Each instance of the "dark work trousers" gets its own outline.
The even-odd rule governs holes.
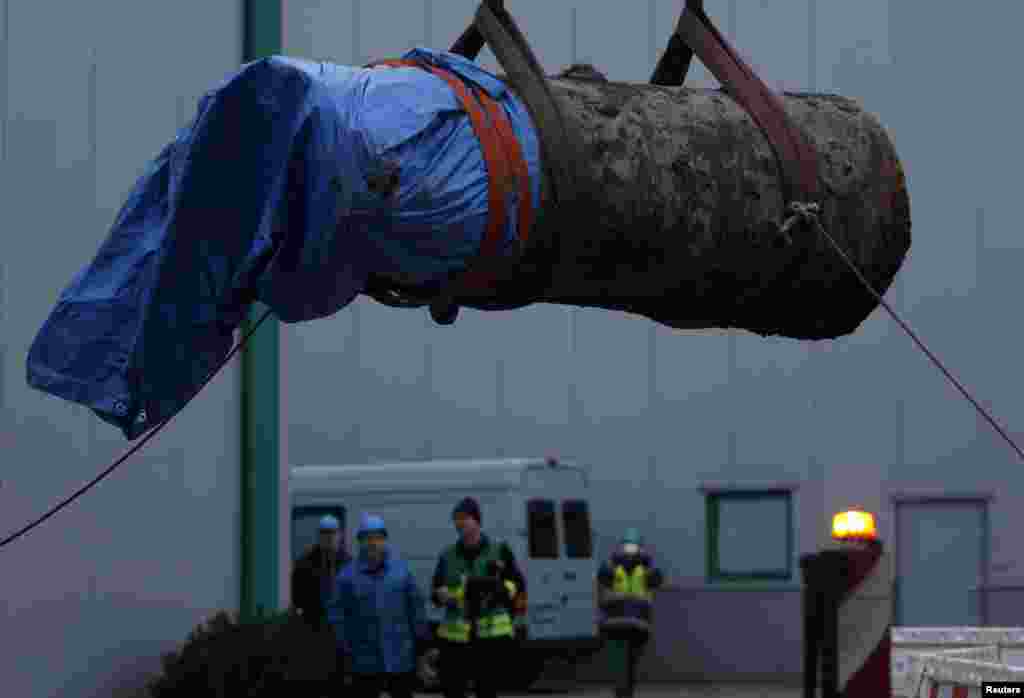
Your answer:
[[[473,682],[475,698],[496,698],[502,679],[507,678],[509,672],[515,671],[515,652],[518,645],[513,638],[497,638],[493,639],[476,639],[468,643],[461,643],[442,641],[440,645],[441,654],[439,667],[442,691],[444,698],[465,698],[469,683]]]
[[[416,673],[385,673],[381,674],[351,674],[351,687],[344,693],[355,698],[378,698],[385,692],[392,698],[412,698],[417,682]]]
[[[644,632],[617,632],[607,639],[608,648],[611,655],[611,663],[616,674],[615,691],[616,698],[634,698],[637,679],[637,666],[642,655],[648,639],[648,634]]]
[[[331,682],[332,685],[344,685],[351,684],[352,679],[352,675],[350,671],[350,657],[339,649],[336,653],[336,662],[334,670],[332,673]]]

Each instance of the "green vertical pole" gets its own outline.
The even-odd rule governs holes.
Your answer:
[[[268,611],[278,608],[278,583],[279,547],[278,532],[279,494],[279,322],[270,316],[249,340],[242,351],[241,418],[241,447],[240,616],[251,619],[261,607]],[[243,63],[282,53],[282,0],[243,0]],[[242,325],[243,335],[251,329],[266,309],[261,303],[254,303]]]

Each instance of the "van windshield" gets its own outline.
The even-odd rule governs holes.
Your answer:
[[[557,559],[559,555],[556,509],[553,501],[535,499],[527,502],[528,531],[529,556],[535,559]]]
[[[566,554],[569,559],[592,558],[592,540],[590,520],[587,501],[581,500],[565,500],[562,504],[563,528],[565,532],[565,538]]]

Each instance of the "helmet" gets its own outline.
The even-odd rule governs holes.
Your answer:
[[[337,531],[341,528],[337,518],[331,515],[326,515],[320,519],[319,526],[319,531]]]
[[[621,540],[621,544],[629,544],[642,545],[643,541],[638,529],[632,527],[627,529]]]
[[[362,539],[371,534],[381,534],[387,537],[387,530],[382,517],[373,514],[363,513],[357,535],[357,539]]]

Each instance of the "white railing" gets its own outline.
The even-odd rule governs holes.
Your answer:
[[[894,695],[900,698],[916,698],[929,696],[933,686],[953,686],[968,687],[969,695],[980,695],[980,687],[983,681],[1024,681],[1024,628],[892,628],[892,688]]]

